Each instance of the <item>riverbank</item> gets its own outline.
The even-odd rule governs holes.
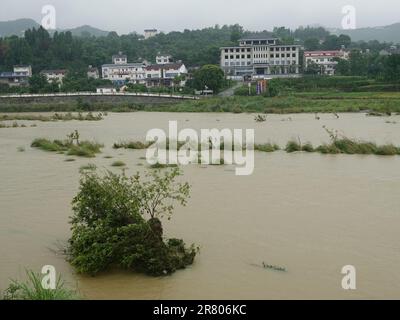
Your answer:
[[[16,100],[0,101],[0,112],[59,112],[94,111],[129,112],[139,111],[156,112],[211,112],[220,113],[224,112],[231,113],[269,113],[274,114],[307,113],[356,112],[371,111],[385,113],[400,113],[400,92],[353,92],[320,91],[316,92],[292,93],[271,98],[267,97],[244,97],[240,96],[228,97],[212,97],[195,100],[181,100],[177,99],[172,101],[152,98],[147,100],[143,97],[134,100],[118,99],[112,96],[99,99],[90,99],[82,97],[64,99],[60,97],[55,101],[50,102],[36,101],[27,102]]]

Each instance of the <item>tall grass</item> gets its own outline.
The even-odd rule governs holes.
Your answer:
[[[56,282],[56,286],[55,289],[44,289],[41,282],[42,281],[40,275],[28,270],[26,271],[28,279],[24,282],[12,280],[10,285],[6,290],[3,296],[4,300],[76,300],[80,298],[77,293],[65,287],[65,282],[59,276]]]
[[[400,155],[400,148],[392,144],[378,145],[372,142],[360,141],[355,140],[344,137],[340,139],[335,139],[330,143],[321,145],[316,148],[313,147],[311,143],[307,143],[303,145],[299,142],[294,140],[289,141],[286,146],[285,150],[289,153],[301,151],[310,152],[318,152],[324,154],[353,154],[368,155],[372,154],[379,155]]]

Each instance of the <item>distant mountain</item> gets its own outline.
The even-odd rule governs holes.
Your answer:
[[[13,35],[22,36],[25,30],[32,28],[36,28],[40,26],[39,25],[38,23],[32,19],[17,19],[19,20],[7,21],[0,21],[0,37],[12,36]]]
[[[400,23],[396,23],[391,25],[379,27],[372,27],[355,29],[351,30],[335,29],[328,30],[337,35],[344,34],[350,36],[353,41],[358,41],[365,40],[363,41],[377,40],[381,42],[389,42],[400,43]]]
[[[94,36],[96,37],[107,36],[109,32],[96,28],[92,27],[88,25],[84,25],[84,26],[77,27],[72,29],[60,30],[57,31],[69,31],[75,36]]]
[[[32,19],[17,19],[19,20],[7,21],[0,21],[0,37],[12,36],[13,35],[22,36],[24,32],[28,29],[41,27],[38,23]],[[69,31],[75,36],[94,36],[99,37],[108,35],[109,31],[105,31],[92,27],[88,25],[83,26],[64,30],[60,29],[56,30],[60,32],[63,31]]]

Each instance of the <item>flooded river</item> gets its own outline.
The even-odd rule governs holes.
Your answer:
[[[71,286],[77,286],[80,292],[89,299],[318,299],[400,298],[400,156],[329,155],[279,152],[271,153],[256,153],[254,174],[250,176],[235,176],[233,166],[205,166],[192,165],[183,167],[184,177],[192,186],[191,198],[186,208],[178,207],[171,222],[164,223],[167,236],[182,238],[188,243],[194,243],[202,248],[192,267],[165,278],[153,278],[128,272],[114,271],[94,278],[77,275],[63,257],[54,251],[61,244],[65,243],[70,235],[68,218],[71,214],[71,201],[78,189],[80,166],[95,163],[100,170],[111,169],[110,164],[116,160],[123,160],[129,167],[128,173],[145,170],[144,151],[112,150],[112,143],[125,140],[143,140],[148,130],[154,128],[168,129],[168,120],[177,120],[180,128],[254,128],[257,142],[277,142],[282,148],[291,137],[317,145],[330,140],[322,126],[337,130],[348,137],[400,145],[400,116],[391,116],[389,124],[386,117],[367,117],[363,114],[341,114],[339,120],[330,114],[322,114],[317,121],[313,114],[281,115],[269,115],[266,122],[256,123],[252,114],[229,114],[141,113],[110,114],[102,121],[24,122],[28,124],[36,123],[37,127],[0,129],[0,291],[6,288],[10,278],[24,278],[25,267],[39,271],[43,265],[54,265]],[[105,144],[104,152],[93,159],[78,158],[75,162],[65,162],[66,156],[29,148],[34,137],[62,138],[75,129],[79,130],[82,139],[95,140]],[[341,286],[342,277],[341,270],[344,265],[355,265],[357,272],[357,291],[344,291]],[[288,272],[278,272],[261,268],[262,263],[285,267]],[[24,147],[26,152],[18,152],[17,147]],[[105,159],[108,154],[114,159]]]

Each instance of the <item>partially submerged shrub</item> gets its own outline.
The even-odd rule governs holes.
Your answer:
[[[171,168],[175,168],[179,166],[176,164],[163,164],[158,162],[152,165],[150,165],[150,168],[153,169],[160,169]]]
[[[113,148],[116,149],[122,149],[120,148],[129,149],[138,149],[138,150],[142,149],[146,149],[152,144],[150,143],[145,143],[138,141],[132,141],[128,142],[124,142],[114,143]]]
[[[256,144],[254,145],[254,149],[255,151],[268,152],[272,152],[280,150],[280,147],[276,144],[267,143],[265,144]]]
[[[111,165],[111,166],[116,167],[121,167],[126,166],[125,162],[121,161],[117,160],[119,161],[114,161]]]
[[[79,171],[81,172],[79,173],[84,173],[86,171],[93,171],[97,170],[97,166],[94,164],[86,164],[88,165],[81,166]]]
[[[61,153],[66,153],[67,155],[71,155],[90,158],[101,152],[103,145],[95,142],[85,141],[79,141],[79,134],[76,130],[75,132],[67,136],[67,140],[54,140],[52,141],[44,138],[40,138],[36,139],[32,142],[31,147],[38,148],[42,150],[47,151]]]
[[[255,116],[255,121],[258,122],[265,122],[267,120],[267,116],[265,115],[259,115]]]
[[[161,218],[166,217],[170,219],[174,208],[173,203],[175,201],[185,206],[190,188],[187,183],[179,183],[175,181],[180,173],[179,168],[162,174],[158,171],[147,174],[144,180],[139,174],[132,177],[114,174],[109,172],[104,176],[100,176],[93,172],[87,173],[83,176],[80,182],[80,191],[73,201],[72,236],[69,242],[68,259],[78,272],[94,275],[113,265],[156,276],[170,274],[193,263],[197,251],[193,246],[186,248],[183,240],[171,239],[164,242]]]
[[[28,270],[26,272],[28,278],[26,282],[16,281],[18,280],[12,280],[11,283],[4,293],[4,300],[71,300],[80,299],[76,292],[66,288],[65,283],[59,276],[57,280],[55,289],[47,289],[43,288],[42,284],[42,280],[40,275]]]
[[[285,151],[289,153],[300,151],[302,151],[301,144],[298,142],[294,140],[292,140],[288,142],[286,146]]]

